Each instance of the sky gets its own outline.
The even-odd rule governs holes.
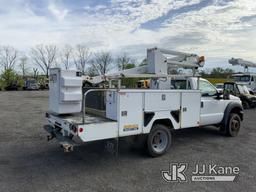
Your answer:
[[[92,51],[110,51],[115,55],[126,53],[139,61],[146,57],[146,48],[159,47],[203,55],[206,57],[206,68],[219,67],[233,67],[228,64],[227,60],[232,57],[237,57],[256,62],[256,0],[0,0],[0,45],[10,45],[15,47],[22,51],[27,52],[34,46],[38,44],[55,44],[60,47],[66,44],[76,45],[77,44],[84,44]],[[243,68],[234,67],[237,71]]]

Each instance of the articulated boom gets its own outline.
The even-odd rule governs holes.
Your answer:
[[[153,75],[158,75],[158,76],[170,74],[170,70],[174,68],[187,68],[192,69],[194,70],[204,66],[205,59],[204,56],[199,56],[195,54],[179,52],[155,47],[147,50],[147,65],[121,71],[115,73],[109,74],[93,77],[85,76],[83,77],[84,81],[88,82],[95,85],[114,77],[123,77],[130,76],[142,75],[146,76],[150,74]]]
[[[246,73],[247,71],[248,73],[248,67],[256,67],[256,63],[250,62],[252,61],[247,61],[240,58],[231,58],[230,60],[229,58],[229,63],[233,65],[233,66],[238,65],[243,66]]]

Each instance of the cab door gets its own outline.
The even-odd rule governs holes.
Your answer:
[[[216,99],[217,91],[217,90],[212,84],[205,80],[200,79],[199,90],[200,88],[201,94],[201,106],[200,125],[208,125],[215,124],[221,122],[224,114],[224,109],[226,105],[225,104],[223,99]]]

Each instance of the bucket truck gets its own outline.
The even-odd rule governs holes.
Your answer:
[[[256,63],[250,62],[252,61],[247,61],[240,58],[231,58],[228,62],[234,66],[240,66],[244,67],[244,73],[241,73],[232,75],[233,78],[235,82],[239,84],[246,85],[248,88],[250,92],[250,94],[256,94],[256,74],[254,73],[249,73],[249,67],[254,68],[256,68]]]
[[[87,142],[109,139],[118,139],[122,137],[129,137],[144,142],[149,155],[156,157],[162,155],[167,152],[171,145],[172,141],[172,130],[182,129],[212,125],[218,127],[223,134],[234,137],[238,135],[243,117],[243,110],[240,99],[230,95],[230,97],[222,97],[217,91],[215,87],[206,80],[200,79],[196,70],[204,65],[204,57],[199,57],[198,55],[173,51],[159,48],[147,49],[147,57],[148,65],[92,78],[88,78],[92,83],[96,84],[102,81],[108,81],[109,85],[108,88],[96,89],[91,89],[82,94],[82,82],[84,79],[79,72],[73,71],[63,71],[59,69],[50,69],[49,111],[46,114],[48,124],[44,126],[45,130],[49,133],[48,140],[55,138],[57,139],[66,152],[72,151],[74,146]],[[97,92],[104,92],[105,107],[104,112],[96,115],[88,109],[87,95]],[[149,89],[131,89],[122,87],[122,80],[125,78],[143,78],[150,79],[150,84]],[[180,77],[189,79],[185,85],[192,89],[171,89],[172,86],[171,81]],[[186,75],[170,74],[172,68],[184,68],[192,70],[192,74]]]

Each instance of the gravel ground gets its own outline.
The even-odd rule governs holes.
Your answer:
[[[228,138],[220,135],[218,131],[210,127],[206,128],[181,130],[174,132],[173,137],[173,144],[171,150],[164,156],[157,158],[151,158],[146,156],[142,150],[135,150],[126,142],[121,142],[118,157],[105,149],[101,142],[88,144],[77,148],[71,153],[64,153],[55,141],[49,142],[46,141],[46,134],[42,127],[46,123],[44,114],[48,107],[48,96],[46,91],[28,92],[0,92],[0,120],[1,124],[0,131],[0,191],[22,191],[26,192],[31,191],[106,191],[256,191],[255,177],[256,173],[256,135],[255,124],[256,120],[255,109],[246,111],[242,128],[238,137],[234,138]],[[203,164],[216,164],[222,166],[237,166],[241,169],[235,182],[192,182],[191,179],[192,170],[196,163]],[[163,180],[160,171],[169,169],[169,163],[186,162],[189,166],[187,171],[188,181],[183,183],[173,182],[168,183]]]

